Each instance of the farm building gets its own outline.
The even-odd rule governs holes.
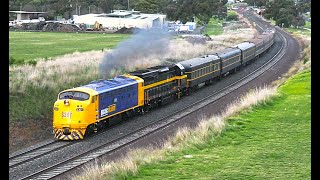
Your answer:
[[[139,11],[114,10],[114,12],[108,14],[102,13],[104,14],[95,14],[75,15],[73,16],[73,20],[75,24],[84,24],[90,26],[94,25],[97,22],[102,25],[103,28],[114,29],[119,29],[123,27],[130,28],[132,27],[144,29],[153,28],[163,28],[167,26],[166,17],[166,15],[158,14],[144,14]]]

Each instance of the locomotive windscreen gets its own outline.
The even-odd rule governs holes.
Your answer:
[[[62,99],[71,99],[83,101],[88,100],[90,96],[88,93],[86,93],[78,91],[68,91],[60,93],[59,97],[60,101]]]

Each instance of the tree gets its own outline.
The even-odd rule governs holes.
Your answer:
[[[304,25],[305,24],[305,20],[302,16],[303,13],[310,11],[311,4],[310,0],[276,0],[269,2],[265,11],[263,14],[263,16],[269,19],[273,18],[276,22],[276,25],[285,27],[289,27],[292,25],[296,27],[300,27]]]
[[[167,15],[169,19],[174,20],[179,20],[183,22],[184,23],[188,21],[193,21],[196,16],[202,23],[207,24],[212,16],[215,15],[220,18],[222,18],[226,17],[227,12],[227,8],[225,5],[227,2],[227,0],[199,0],[195,1],[191,0],[174,0],[170,1],[165,9]]]
[[[256,7],[266,6],[267,0],[247,0],[245,1],[248,5],[253,6],[258,6]]]
[[[147,13],[158,13],[159,9],[159,7],[156,1],[157,0],[138,0],[136,1],[135,2],[135,3],[133,7],[136,9],[137,9],[142,12]]]
[[[305,21],[302,15],[298,15],[300,16],[294,17],[292,24],[294,27],[299,28],[304,26],[305,25]]]

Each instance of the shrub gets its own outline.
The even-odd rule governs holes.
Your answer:
[[[9,58],[9,65],[16,65],[23,64],[26,62],[22,59],[17,59],[11,56]]]
[[[31,60],[26,63],[34,66],[37,64],[37,61],[33,60]]]
[[[239,19],[238,18],[238,14],[234,11],[231,10],[227,12],[226,21],[238,21]]]
[[[238,19],[238,15],[234,13],[229,13],[227,16],[226,21],[237,21]]]

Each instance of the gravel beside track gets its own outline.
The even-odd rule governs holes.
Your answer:
[[[136,117],[104,132],[94,137],[83,140],[79,143],[72,143],[70,146],[63,148],[39,158],[26,164],[21,165],[9,170],[9,179],[18,179],[27,174],[31,174],[37,171],[38,169],[46,167],[56,163],[64,159],[70,158],[89,149],[93,149],[103,142],[110,141],[128,132],[133,131],[139,127],[146,125],[160,118],[165,114],[166,115],[170,114],[186,105],[206,97],[211,94],[229,85],[258,68],[277,53],[283,42],[281,42],[278,36],[276,36],[275,43],[269,51],[256,61],[243,69],[243,70],[227,76],[222,80],[217,82],[210,86],[205,87],[190,96],[185,97],[178,101],[172,103],[160,108],[151,111],[145,115]],[[105,156],[102,160],[114,160],[123,156],[131,149],[144,147],[152,145],[157,146],[161,145],[168,137],[173,135],[179,127],[195,127],[199,121],[201,117],[211,116],[220,112],[229,104],[246,93],[251,89],[267,85],[276,80],[290,68],[299,55],[299,43],[289,35],[287,33],[286,35],[288,42],[288,51],[277,64],[254,80],[234,91],[228,95],[211,104],[181,119],[177,122],[167,127],[162,131],[158,131],[123,148],[111,154]],[[69,171],[68,174],[58,176],[56,179],[62,179],[67,178],[70,174],[77,173],[78,175],[81,169],[77,168],[72,171]]]

